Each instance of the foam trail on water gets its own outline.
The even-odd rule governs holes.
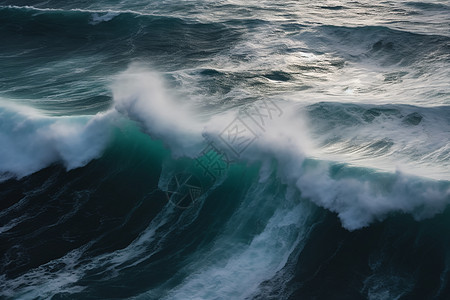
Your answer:
[[[116,12],[108,12],[102,15],[101,15],[98,13],[93,13],[92,16],[92,20],[89,24],[96,25],[102,22],[108,22],[120,14]]]
[[[309,106],[308,118],[318,147],[315,156],[319,158],[356,164],[365,167],[381,169],[390,172],[394,172],[399,169],[406,173],[438,180],[450,180],[450,175],[448,171],[450,167],[450,142],[449,138],[450,124],[450,110],[446,107],[422,107],[406,105],[384,105],[378,106],[358,104],[327,103],[323,102]]]
[[[268,178],[260,182],[256,181],[243,198],[239,207],[227,221],[222,232],[214,242],[213,246],[200,250],[189,258],[180,273],[191,274],[173,288],[170,281],[167,285],[170,289],[166,290],[164,299],[220,299],[224,298],[245,299],[258,291],[260,283],[272,277],[278,271],[282,269],[293,250],[302,247],[302,242],[307,238],[315,208],[306,201],[298,202],[294,193],[287,192],[283,189],[273,189]],[[135,298],[144,299],[155,297],[155,291],[151,290]],[[254,215],[258,215],[258,223],[266,225],[262,228],[256,229],[252,221]],[[254,233],[249,235],[249,231]]]
[[[98,241],[94,240],[69,252],[62,257],[51,261],[31,270],[27,273],[11,280],[6,280],[5,276],[0,276],[0,289],[0,296],[12,297],[19,296],[23,299],[50,298],[56,294],[61,293],[73,294],[81,292],[86,288],[83,284],[77,284],[87,276],[92,276],[92,274],[101,274],[103,279],[114,278],[124,271],[144,262],[164,248],[164,241],[176,233],[184,226],[188,226],[198,218],[199,209],[192,214],[188,211],[184,211],[184,215],[178,216],[176,208],[168,203],[150,223],[146,229],[142,231],[140,235],[125,248],[94,256],[86,255],[86,252]]]

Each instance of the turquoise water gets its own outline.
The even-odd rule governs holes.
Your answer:
[[[450,295],[449,274],[450,241],[448,234],[450,183],[450,5],[445,1],[410,2],[328,1],[203,1],[71,1],[0,1],[0,247],[0,296],[6,299],[447,299]]]

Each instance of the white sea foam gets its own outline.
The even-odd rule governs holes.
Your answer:
[[[236,111],[214,116],[207,120],[196,118],[196,113],[186,105],[175,103],[165,91],[163,85],[156,75],[145,71],[132,69],[119,76],[114,88],[114,96],[117,110],[134,120],[139,122],[152,137],[163,140],[168,147],[178,156],[186,156],[195,157],[202,149],[202,133],[214,141],[231,157],[236,151],[226,141],[227,130],[234,127],[234,123],[243,120],[251,130],[246,131],[242,141],[254,138],[254,142],[238,155],[242,162],[265,162],[275,161],[278,165],[278,177],[285,183],[296,186],[306,198],[321,206],[337,213],[345,228],[352,230],[366,226],[376,220],[381,220],[391,213],[398,212],[411,214],[418,219],[430,217],[442,211],[450,201],[450,187],[447,181],[440,182],[429,178],[419,177],[396,170],[386,169],[368,169],[363,160],[352,169],[348,164],[337,167],[335,162],[327,160],[327,156],[319,155],[321,162],[305,166],[305,158],[315,158],[320,152],[312,142],[305,124],[299,120],[302,107],[289,104],[279,103],[279,116],[265,119],[265,128],[258,128],[248,114],[240,114]],[[404,127],[400,124],[396,124],[400,127],[393,132],[400,137]],[[342,169],[338,172],[332,170],[337,168]],[[408,169],[406,162],[403,169]],[[415,146],[417,143],[406,144]],[[399,139],[406,142],[406,138]]]
[[[255,182],[241,201],[239,207],[227,221],[222,231],[211,246],[190,255],[180,273],[189,274],[182,282],[173,287],[171,280],[164,284],[167,288],[164,299],[244,299],[257,292],[262,281],[269,279],[285,266],[287,259],[294,249],[301,248],[309,233],[314,209],[309,202],[299,202],[292,194],[281,191],[275,195],[270,191],[269,183],[262,180],[262,182]],[[254,215],[258,215],[261,224],[266,225],[257,231],[253,226],[246,224]],[[154,289],[135,297],[137,299],[146,299],[155,295]],[[255,234],[249,235],[249,225]],[[248,236],[248,240],[244,237]]]
[[[278,167],[278,179],[287,184],[298,188],[304,196],[319,205],[337,213],[345,228],[352,230],[366,226],[376,220],[382,220],[391,213],[409,213],[418,219],[430,217],[442,211],[450,201],[450,187],[448,181],[441,181],[419,176],[428,173],[410,174],[400,170],[409,170],[408,161],[399,163],[397,170],[383,169],[383,163],[374,164],[380,168],[366,168],[371,165],[361,159],[355,162],[352,169],[343,159],[335,162],[318,148],[309,134],[308,123],[302,122],[302,105],[277,102],[274,98],[268,105],[275,105],[272,118],[267,118],[268,111],[259,111],[266,114],[264,127],[258,126],[258,115],[251,114],[252,106],[259,106],[258,101],[246,107],[245,113],[232,110],[206,118],[187,104],[188,100],[174,98],[174,93],[170,93],[159,76],[142,68],[132,67],[117,77],[113,85],[114,107],[107,112],[93,116],[63,117],[48,117],[32,109],[3,103],[0,107],[1,121],[0,141],[3,146],[0,150],[0,172],[11,177],[23,177],[56,162],[62,162],[68,170],[82,166],[100,155],[108,140],[108,134],[115,125],[113,121],[119,113],[138,123],[151,137],[163,141],[175,157],[196,157],[206,144],[205,135],[230,156],[236,156],[236,149],[226,141],[236,122],[242,121],[247,124],[247,130],[242,140],[254,139],[238,156],[240,162],[271,164],[275,162]],[[407,127],[399,123],[393,132],[393,141],[398,135],[403,152],[407,153],[404,147],[420,147],[417,143],[406,143],[420,127]],[[401,133],[412,128],[411,137],[402,138]],[[436,126],[430,125],[424,129],[440,131]],[[427,148],[425,143],[422,156],[425,161]],[[432,137],[442,139],[445,147],[445,135]],[[311,159],[318,159],[319,163],[311,164]],[[359,128],[347,134],[362,132]],[[336,163],[345,163],[340,167],[336,167]],[[424,171],[428,165],[422,164]]]
[[[202,140],[201,133],[202,128],[200,123],[195,120],[195,111],[189,107],[184,99],[179,99],[176,101],[170,96],[162,80],[157,74],[132,66],[129,70],[118,76],[112,87],[114,100],[114,106],[116,110],[131,119],[138,122],[148,134],[149,133],[153,138],[160,139],[169,146],[175,155],[180,155],[190,153],[194,154]]]
[[[5,102],[0,102],[0,109],[0,164],[0,171],[3,175],[3,179],[12,177],[21,178],[57,162],[62,162],[68,170],[83,166],[91,160],[100,156],[108,141],[112,113],[100,113],[94,116],[54,117],[46,116],[37,110],[27,107],[15,105]]]
[[[107,22],[111,20],[120,14],[121,13],[115,12],[108,12],[104,14],[97,13],[93,13],[92,16],[92,20],[89,24],[96,25],[102,22]]]

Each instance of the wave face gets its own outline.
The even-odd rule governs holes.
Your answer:
[[[448,234],[450,214],[450,7],[445,1],[412,2],[328,1],[314,4],[308,1],[126,1],[0,1],[0,123],[0,298],[11,299],[389,299],[449,299],[450,241]]]

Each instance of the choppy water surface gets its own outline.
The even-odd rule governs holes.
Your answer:
[[[9,299],[447,299],[450,295],[449,275],[450,247],[449,231],[450,171],[450,4],[446,1],[223,1],[0,1],[0,296]]]

